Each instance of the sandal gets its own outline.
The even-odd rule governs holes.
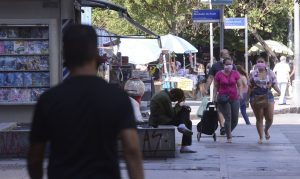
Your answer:
[[[265,139],[268,140],[270,139],[270,135],[268,131],[265,131]]]
[[[258,142],[258,144],[262,144],[263,143],[262,139],[259,139]]]
[[[266,140],[269,140],[271,136],[269,135],[265,135]]]

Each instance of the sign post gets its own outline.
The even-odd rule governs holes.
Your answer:
[[[193,22],[202,23],[221,22],[220,21],[220,10],[194,10],[192,16]]]
[[[233,2],[233,0],[201,0],[202,3],[210,4],[219,5],[231,5]]]
[[[224,25],[226,30],[227,29],[245,29],[245,55],[245,69],[247,73],[249,72],[248,62],[248,29],[247,16],[246,14],[245,18],[225,18]]]
[[[214,65],[213,64],[213,57],[214,59],[213,50],[213,45],[214,47],[213,42],[213,37],[214,39],[213,30],[213,23],[210,23],[210,66]],[[210,99],[213,99],[213,88],[210,88]],[[210,2],[210,9],[212,9],[212,5]]]
[[[211,23],[215,22],[219,23],[221,18],[220,14],[220,10],[212,10],[212,4],[210,4],[210,10],[197,10],[193,11],[193,20],[194,22],[207,23],[209,22],[210,24],[210,64],[212,67],[213,61],[213,24]],[[210,88],[210,97],[212,100],[213,96],[213,88]]]

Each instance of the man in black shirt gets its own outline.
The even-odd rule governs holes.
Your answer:
[[[220,58],[218,62],[214,63],[210,69],[209,70],[208,78],[206,83],[206,87],[202,93],[207,94],[208,91],[210,86],[213,81],[215,76],[219,71],[224,70],[224,66],[223,61],[225,57],[230,57],[229,51],[226,49],[222,49],[220,52]],[[221,135],[225,135],[224,120],[224,118],[220,111],[219,113],[218,111],[219,116],[220,132]],[[233,66],[233,70],[236,70],[236,68],[234,64]],[[214,90],[213,94],[215,94],[216,90],[214,87],[213,92]],[[214,95],[213,95],[214,97],[216,96]],[[215,100],[214,98],[213,100]]]
[[[73,25],[66,30],[63,39],[63,48],[65,63],[71,72],[71,77],[67,79],[61,84],[44,93],[40,98],[35,109],[30,136],[30,148],[28,156],[28,168],[29,174],[32,179],[43,179],[43,162],[45,147],[48,141],[50,145],[50,149],[48,169],[48,178],[51,179],[120,179],[120,172],[117,148],[117,139],[121,139],[124,152],[124,157],[127,163],[129,175],[131,179],[143,179],[144,177],[141,153],[139,148],[137,132],[132,108],[128,97],[125,92],[110,85],[101,78],[96,77],[98,63],[97,36],[95,31],[91,26]]]

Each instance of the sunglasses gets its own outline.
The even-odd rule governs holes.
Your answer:
[[[264,63],[264,61],[257,61],[257,63]]]

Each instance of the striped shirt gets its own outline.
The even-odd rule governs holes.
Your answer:
[[[267,68],[267,73],[266,77],[262,79],[259,77],[259,73],[258,69],[256,69],[252,71],[249,76],[250,80],[249,78],[250,83],[250,87],[254,87],[257,86],[261,88],[266,88],[264,89],[270,88],[274,85],[277,84],[277,81],[275,73],[272,70],[268,69]]]

